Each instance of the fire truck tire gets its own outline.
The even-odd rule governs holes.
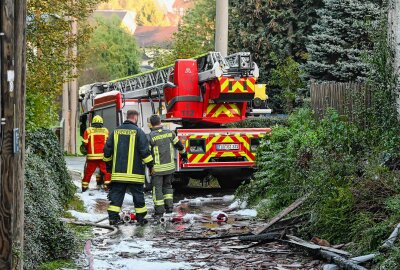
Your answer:
[[[238,188],[241,184],[241,183],[245,181],[245,179],[237,177],[231,176],[232,175],[229,175],[225,176],[218,176],[216,177],[221,188],[224,189],[234,189]]]
[[[177,181],[175,181],[171,184],[173,184],[173,188],[176,190],[182,190],[186,189],[189,183],[189,177],[185,176],[181,176],[183,175],[179,176],[179,180]]]

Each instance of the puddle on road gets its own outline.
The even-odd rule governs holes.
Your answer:
[[[108,200],[98,199],[97,198],[96,203],[94,210],[95,213],[105,213],[107,212],[108,204],[109,204]]]

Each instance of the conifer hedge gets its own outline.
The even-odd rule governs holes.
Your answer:
[[[52,131],[47,129],[41,129],[27,134],[26,146],[27,144],[25,176],[25,233],[24,256],[24,269],[30,270],[37,269],[44,261],[60,259],[68,259],[75,252],[77,242],[73,232],[69,229],[60,220],[67,204],[72,198],[75,192],[75,187],[67,170],[63,154],[56,137]]]

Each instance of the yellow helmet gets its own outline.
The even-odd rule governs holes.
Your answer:
[[[92,124],[98,123],[99,124],[103,124],[103,118],[101,116],[97,115],[95,116],[94,116],[92,120]]]

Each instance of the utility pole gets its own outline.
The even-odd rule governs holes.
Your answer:
[[[62,144],[63,142],[62,149],[65,151],[69,152],[70,132],[70,120],[69,99],[69,82],[64,82],[63,86],[62,103],[62,125],[64,126],[61,126],[62,130]],[[66,57],[68,56],[66,52]]]
[[[389,41],[394,53],[394,59],[393,68],[397,75],[400,75],[400,12],[400,0],[389,0],[388,19],[388,25]],[[397,104],[397,110],[400,118],[400,86],[398,83],[397,88],[396,98]]]
[[[70,154],[76,154],[76,134],[77,120],[78,98],[78,91],[77,70],[76,62],[72,70],[72,75],[73,77],[70,82],[70,103],[71,101],[70,108],[71,111],[70,116],[70,125],[71,129],[70,138]],[[71,34],[75,41],[78,33],[78,26],[76,18],[71,18]],[[72,57],[74,60],[77,59],[77,46],[76,41],[71,48]]]
[[[391,43],[394,53],[394,69],[397,75],[400,76],[400,0],[391,0],[390,2],[388,18],[389,18],[389,34]],[[398,83],[397,88],[397,109],[400,118],[400,86]]]
[[[26,69],[25,50],[26,38],[25,34],[26,20],[26,0],[2,0],[0,3],[0,34],[0,75],[1,79],[0,88],[0,116],[2,119],[0,129],[1,133],[0,140],[0,269],[23,269],[22,261],[23,249],[23,239],[24,195],[23,191],[24,185],[25,112],[25,73]]]
[[[77,121],[78,99],[78,83],[76,78],[77,72],[76,63],[73,68],[66,72],[66,76],[73,77],[67,81],[63,85],[62,105],[63,131],[63,150],[71,154],[76,154],[76,131]],[[66,18],[70,23],[70,30],[67,34],[71,36],[75,40],[78,33],[78,27],[77,20],[71,16]],[[66,57],[74,60],[77,59],[77,45],[76,43],[66,50]]]
[[[215,49],[216,51],[221,53],[223,57],[226,57],[228,52],[228,34],[229,26],[228,28],[229,18],[229,0],[216,0],[216,22],[215,45]]]

